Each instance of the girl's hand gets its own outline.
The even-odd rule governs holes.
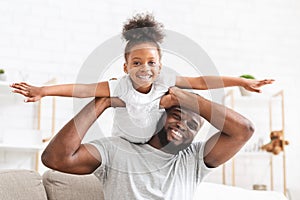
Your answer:
[[[276,80],[272,79],[257,80],[251,79],[244,79],[244,82],[243,87],[247,90],[253,92],[261,93],[261,92],[260,88],[265,85],[270,84],[271,84]]]
[[[14,83],[9,86],[15,89],[13,90],[12,91],[12,92],[20,94],[26,97],[28,97],[23,101],[28,102],[34,102],[38,101],[43,97],[42,92],[42,87],[36,87],[28,84],[24,82],[19,82],[21,83]]]

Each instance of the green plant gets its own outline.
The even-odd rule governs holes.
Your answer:
[[[255,79],[255,77],[251,75],[247,74],[242,75],[239,77],[243,78],[250,79]]]
[[[0,74],[4,74],[5,72],[5,70],[4,69],[0,69]]]

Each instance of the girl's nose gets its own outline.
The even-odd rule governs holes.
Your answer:
[[[143,64],[141,68],[141,70],[145,71],[149,71],[150,70],[150,66],[147,64]]]

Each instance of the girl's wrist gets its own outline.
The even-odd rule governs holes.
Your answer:
[[[42,86],[41,88],[40,86],[40,93],[41,97],[47,96],[47,92],[46,89],[47,91],[46,86]]]
[[[247,79],[243,78],[240,78],[240,86],[245,87],[247,86]]]

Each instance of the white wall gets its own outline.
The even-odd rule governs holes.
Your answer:
[[[297,143],[299,136],[297,129],[299,114],[299,107],[296,101],[300,96],[298,92],[299,81],[295,72],[300,62],[300,24],[300,2],[295,0],[245,0],[241,1],[235,0],[212,0],[198,1],[194,0],[182,1],[139,1],[131,0],[125,1],[67,0],[63,1],[55,0],[0,0],[0,68],[5,68],[10,83],[24,80],[34,84],[42,84],[53,77],[58,78],[58,83],[69,83],[75,81],[82,64],[90,53],[99,45],[111,37],[120,33],[122,24],[127,18],[140,11],[149,11],[154,13],[158,20],[163,22],[166,28],[183,34],[197,42],[209,55],[217,67],[220,74],[224,75],[237,76],[244,73],[254,74],[258,78],[273,78],[277,80],[273,86],[267,88],[265,92],[272,92],[281,89],[285,89],[286,138],[292,143],[287,148],[287,168],[288,186],[294,200],[300,196],[298,182],[300,178],[298,157],[300,153]],[[0,95],[0,118],[2,130],[36,128],[37,117],[35,104],[23,104],[20,98]],[[57,98],[57,116],[56,125],[58,129],[74,115],[72,100],[64,98]]]

